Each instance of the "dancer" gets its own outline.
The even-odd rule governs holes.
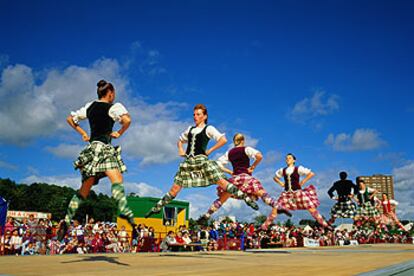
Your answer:
[[[383,211],[382,215],[381,216],[381,222],[383,226],[384,229],[386,225],[393,224],[397,225],[400,229],[406,232],[407,231],[405,228],[398,219],[396,215],[395,209],[398,204],[398,202],[392,199],[388,199],[387,193],[383,193],[382,195],[382,199],[381,203]]]
[[[203,187],[213,184],[218,184],[224,190],[244,200],[251,207],[257,211],[258,206],[254,200],[241,191],[234,185],[227,181],[224,174],[221,170],[216,161],[208,160],[208,156],[213,152],[224,145],[227,141],[224,135],[211,125],[207,125],[208,114],[207,109],[203,104],[197,104],[194,108],[193,117],[195,126],[191,126],[181,134],[177,144],[179,155],[186,158],[180,165],[179,169],[174,178],[174,183],[171,188],[155,206],[151,208],[149,212],[145,215],[146,218],[161,211],[162,207],[166,205],[176,197],[182,188]],[[212,137],[217,143],[209,149],[207,149],[208,142]],[[183,144],[188,143],[186,151],[184,151]]]
[[[332,229],[324,219],[322,215],[316,209],[320,204],[319,200],[316,193],[316,188],[312,185],[302,189],[302,186],[312,178],[315,174],[309,169],[295,165],[296,158],[292,153],[286,154],[286,161],[287,167],[279,169],[275,174],[274,181],[286,189],[285,190],[278,199],[277,204],[282,208],[289,210],[308,210],[310,214],[314,217],[319,224],[328,229]],[[300,176],[306,176],[301,182],[300,180]],[[284,178],[284,183],[279,179]]]
[[[366,186],[364,180],[360,179],[358,182],[358,192],[356,198],[358,205],[357,210],[357,214],[354,220],[369,221],[371,217],[375,223],[378,223],[380,213],[375,207],[375,195],[377,192],[377,190]]]
[[[328,190],[328,194],[331,199],[338,200],[331,209],[331,219],[327,222],[332,225],[338,217],[343,218],[354,218],[356,211],[356,207],[355,203],[353,203],[352,199],[355,192],[357,188],[355,184],[351,181],[347,179],[347,172],[340,172],[339,174],[340,180],[335,182],[332,187]],[[334,197],[334,190],[337,194],[337,197]]]
[[[260,198],[264,201],[263,202],[273,208],[277,208],[276,201],[266,191],[258,179],[257,179],[251,175],[261,161],[263,157],[259,151],[251,147],[245,145],[245,139],[243,135],[238,132],[233,138],[234,145],[235,147],[228,151],[218,159],[218,163],[222,170],[233,176],[228,180],[243,192],[255,199]],[[217,187],[217,193],[219,198],[215,200],[208,210],[199,220],[200,224],[203,224],[207,220],[231,197],[238,199],[238,198],[222,189],[221,187]],[[291,217],[290,213],[280,208],[279,213],[284,213]],[[231,170],[225,167],[229,162],[232,164],[233,170]],[[253,165],[250,165],[250,159],[254,159]]]
[[[114,104],[115,98],[115,87],[110,83],[102,80],[97,83],[97,87],[98,100],[88,103],[82,108],[68,116],[67,121],[69,125],[79,133],[84,141],[90,143],[81,152],[78,158],[74,163],[75,168],[80,170],[82,177],[82,184],[80,189],[72,198],[69,204],[65,218],[60,224],[58,235],[59,241],[63,238],[67,231],[68,226],[81,202],[88,197],[92,186],[98,184],[100,179],[107,176],[112,184],[112,194],[117,203],[120,217],[127,219],[132,226],[135,224],[133,212],[128,208],[124,189],[122,173],[126,171],[126,167],[121,158],[121,148],[112,146],[110,140],[119,138],[129,128],[131,121],[129,113],[123,105],[119,103]],[[88,119],[91,132],[90,137],[79,125],[79,121]],[[121,124],[121,128],[117,131],[113,131],[115,120]]]

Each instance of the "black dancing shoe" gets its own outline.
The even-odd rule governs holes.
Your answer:
[[[161,210],[154,210],[154,208],[152,208],[145,214],[144,218],[147,218],[155,214],[156,214],[160,213]]]
[[[292,217],[292,213],[285,209],[279,209],[277,210],[278,214],[283,214],[289,217]]]
[[[67,224],[64,220],[60,222],[59,227],[57,231],[57,237],[58,241],[62,241],[65,236],[66,235],[68,231],[68,226]]]
[[[244,200],[246,204],[250,207],[255,210],[259,210],[259,207],[255,200],[251,199],[253,198],[248,197],[247,196]]]

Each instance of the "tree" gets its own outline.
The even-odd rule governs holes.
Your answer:
[[[288,227],[289,227],[293,226],[293,224],[291,220],[292,219],[287,219],[286,223],[285,221],[285,226]]]
[[[30,185],[22,184],[18,184],[9,179],[0,179],[0,195],[9,201],[9,210],[46,212],[52,214],[52,219],[57,221],[64,218],[70,200],[77,191],[69,187],[65,187],[43,183],[34,183]],[[117,214],[117,206],[115,200],[108,196],[101,194],[98,195],[92,190],[89,197],[83,201],[76,213],[75,219],[81,222],[85,219],[86,215],[100,221],[115,221]]]
[[[267,217],[264,215],[259,215],[254,218],[255,225],[261,225],[266,221]]]
[[[307,219],[303,219],[299,221],[299,225],[308,225],[312,227],[316,226],[317,225],[316,221]]]

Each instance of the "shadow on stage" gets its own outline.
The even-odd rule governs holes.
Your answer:
[[[79,260],[68,261],[62,262],[60,263],[68,263],[87,262],[106,262],[119,265],[125,266],[129,266],[129,264],[119,262],[117,259],[118,259],[118,257],[100,256],[87,256],[83,257]]]

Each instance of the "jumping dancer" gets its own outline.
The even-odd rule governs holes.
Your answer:
[[[82,177],[82,184],[80,189],[72,198],[69,204],[65,218],[60,224],[58,235],[60,241],[66,233],[68,226],[81,202],[88,197],[92,186],[98,184],[100,179],[107,176],[112,184],[111,188],[113,197],[116,200],[120,217],[127,219],[130,224],[134,226],[134,215],[127,205],[127,201],[125,196],[122,173],[126,171],[126,167],[121,158],[121,148],[112,146],[110,140],[119,138],[130,126],[131,120],[127,110],[121,103],[114,103],[115,97],[115,87],[110,83],[102,80],[97,83],[97,87],[98,100],[88,103],[77,111],[68,116],[67,123],[81,135],[84,142],[89,142],[89,145],[82,150],[78,158],[74,163],[75,168],[80,170]],[[91,132],[90,137],[79,125],[79,121],[88,119]],[[113,131],[114,122],[119,122],[122,127],[117,131]]]
[[[405,228],[398,219],[396,215],[395,209],[398,204],[398,202],[392,199],[388,199],[387,193],[383,193],[382,195],[382,199],[381,203],[383,211],[382,215],[381,216],[381,222],[383,226],[393,224],[397,225],[401,230],[406,231],[407,231]]]
[[[216,161],[208,160],[208,156],[213,152],[224,145],[227,141],[224,135],[211,125],[207,125],[208,114],[207,109],[203,104],[199,104],[194,107],[193,119],[196,126],[191,126],[181,134],[177,144],[179,155],[186,158],[181,164],[178,171],[175,176],[173,184],[169,192],[165,194],[161,200],[145,215],[146,218],[161,211],[162,207],[166,205],[176,197],[182,188],[201,187],[205,187],[213,184],[217,184],[224,190],[242,199],[251,207],[257,211],[258,206],[254,200],[241,191],[234,185],[228,182]],[[208,142],[212,137],[217,143],[209,149],[207,149]],[[186,151],[184,151],[183,144],[188,143]]]
[[[222,170],[233,176],[228,180],[243,192],[255,199],[260,198],[264,201],[263,202],[273,208],[277,208],[276,201],[266,191],[258,179],[257,179],[251,175],[261,161],[263,157],[259,151],[251,147],[245,147],[245,139],[243,135],[238,132],[233,138],[233,140],[235,147],[228,151],[218,159],[218,163]],[[231,197],[238,199],[238,198],[222,189],[221,187],[217,187],[217,193],[219,198],[215,200],[206,213],[200,218],[200,222],[207,220]],[[232,163],[233,171],[225,167],[228,163]],[[284,213],[291,217],[291,214],[282,209],[278,213]],[[250,165],[250,159],[254,159],[253,165]]]
[[[328,222],[329,224],[333,224],[337,218],[354,218],[356,213],[356,206],[352,199],[355,192],[357,188],[355,184],[351,181],[347,179],[347,172],[340,172],[339,174],[340,180],[335,182],[332,187],[328,190],[328,194],[332,200],[333,199],[337,201],[331,209],[330,214],[331,212],[331,218]],[[334,190],[337,194],[337,197],[334,197]]]
[[[358,205],[357,210],[357,214],[354,220],[358,220],[367,221],[371,219],[369,218],[374,218],[375,223],[378,223],[380,213],[375,206],[375,195],[377,192],[377,190],[366,186],[364,180],[358,180],[358,192],[356,198]]]
[[[287,167],[279,169],[275,174],[274,181],[284,188],[285,190],[279,197],[277,202],[278,206],[287,210],[308,210],[310,214],[314,217],[319,224],[326,228],[331,229],[331,228],[320,213],[316,209],[320,204],[319,200],[316,193],[316,188],[312,185],[302,189],[302,186],[312,178],[315,174],[309,169],[305,168],[302,166],[295,166],[296,158],[293,154],[290,153],[286,155],[286,161]],[[306,176],[301,182],[300,180],[300,176]],[[284,183],[279,179],[284,178]],[[275,215],[276,218],[277,213]]]

